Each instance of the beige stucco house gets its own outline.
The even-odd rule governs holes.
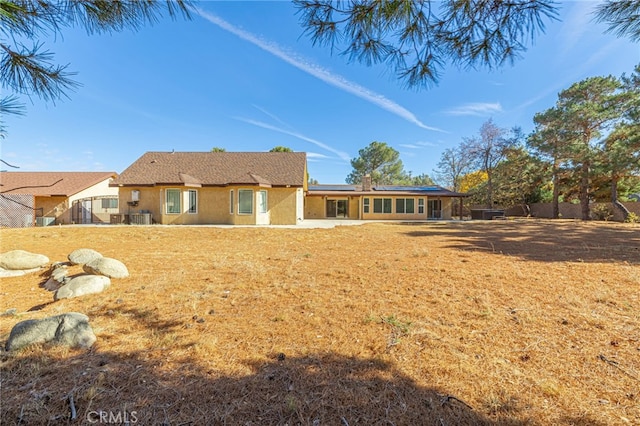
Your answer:
[[[118,175],[114,172],[0,172],[0,216],[1,226],[12,227],[78,223],[109,223],[111,213],[118,213],[118,190],[108,185]]]
[[[453,192],[439,186],[372,185],[370,177],[364,177],[362,185],[309,185],[306,196],[305,213],[305,219],[338,218],[368,220],[415,220],[452,219],[453,204],[454,200],[464,198],[466,194]]]
[[[304,219],[304,195],[307,188],[306,154],[297,152],[147,152],[118,176],[110,185],[118,189],[120,200],[120,215],[115,222],[130,223],[187,224],[218,224],[251,225],[260,224],[295,225]]]

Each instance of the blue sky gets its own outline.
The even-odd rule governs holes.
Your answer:
[[[288,2],[199,2],[202,13],[189,21],[167,19],[139,31],[90,36],[81,30],[66,30],[61,38],[47,40],[45,46],[54,53],[57,63],[69,64],[82,86],[68,98],[50,105],[33,98],[24,117],[7,117],[8,135],[1,143],[2,158],[26,171],[114,171],[119,173],[146,151],[207,151],[216,146],[231,151],[267,151],[278,144],[308,153],[309,176],[323,183],[342,183],[351,169],[349,160],[372,141],[383,141],[399,151],[407,171],[432,175],[443,151],[459,144],[463,137],[475,136],[483,122],[490,118],[501,127],[521,126],[526,133],[533,129],[533,115],[554,105],[558,92],[589,76],[630,73],[640,60],[640,45],[602,33],[605,28],[592,22],[590,12],[596,1],[567,1],[561,3],[561,21],[548,23],[546,33],[539,35],[519,60],[494,71],[446,69],[436,87],[417,91],[405,89],[384,67],[355,64],[323,47],[315,46],[303,35],[294,7]]]

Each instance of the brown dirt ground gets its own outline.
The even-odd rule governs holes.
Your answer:
[[[564,221],[511,221],[409,224],[374,223],[361,226],[313,229],[124,226],[5,229],[0,232],[2,251],[21,249],[47,255],[53,261],[64,261],[72,250],[87,246],[126,263],[132,277],[116,281],[102,294],[53,302],[52,294],[39,286],[47,277],[37,274],[1,280],[0,313],[15,307],[18,315],[0,315],[0,341],[3,345],[17,321],[74,311],[87,314],[99,340],[90,351],[42,346],[0,354],[2,390],[1,424],[96,424],[101,411],[106,419],[148,425],[270,424],[349,425],[455,425],[464,424],[541,425],[560,424],[595,425],[640,424],[640,229],[637,225]],[[78,419],[70,421],[69,395],[73,397]]]

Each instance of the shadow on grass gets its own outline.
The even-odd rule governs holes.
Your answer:
[[[568,221],[538,221],[517,220],[513,221],[486,221],[438,224],[434,225],[410,226],[411,230],[406,232],[409,237],[426,238],[434,236],[449,237],[451,242],[446,247],[455,249],[498,253],[538,261],[611,262],[640,264],[640,227],[632,225],[624,226],[619,224],[595,223],[587,223]]]
[[[17,354],[2,354],[3,400],[1,415],[4,424],[96,424],[101,416],[119,424],[168,425],[263,425],[357,425],[519,425],[527,423],[509,419],[509,415],[487,418],[444,390],[417,386],[414,381],[389,364],[378,360],[353,358],[330,353],[296,357],[275,356],[268,362],[248,362],[250,375],[228,376],[216,371],[206,369],[192,359],[182,359],[178,368],[164,368],[161,361],[148,361],[142,353],[120,354],[96,349],[84,352],[61,353],[60,347],[48,352],[36,347]],[[72,421],[69,395],[73,395],[77,417]]]

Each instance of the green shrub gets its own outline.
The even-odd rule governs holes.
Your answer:
[[[628,216],[626,217],[625,222],[626,223],[640,223],[640,216],[637,214],[633,212],[630,212]]]
[[[613,210],[611,206],[607,204],[597,204],[591,209],[591,214],[594,219],[600,220],[607,221],[613,218]]]

